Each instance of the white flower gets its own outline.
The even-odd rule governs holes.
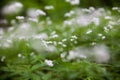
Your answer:
[[[71,20],[66,20],[62,23],[65,25],[71,26],[73,23],[73,21]]]
[[[41,15],[46,16],[46,13],[43,11],[39,9],[37,10],[36,11],[37,15]]]
[[[14,2],[10,4],[9,4],[4,7],[3,8],[2,12],[4,13],[2,14],[12,14],[20,12],[23,6],[20,2]]]
[[[32,56],[36,53],[32,52],[31,51],[30,56]]]
[[[68,2],[72,5],[79,5],[80,1],[81,0],[66,0],[66,2]]]
[[[6,56],[2,56],[1,61],[1,62],[5,62],[4,61],[6,58]]]
[[[56,34],[56,31],[53,31],[51,34],[50,38],[57,38],[58,36],[58,34]]]
[[[38,16],[46,16],[46,13],[43,11],[39,9],[33,9],[35,8],[31,9],[28,9],[27,14],[29,17],[34,18],[38,18]]]
[[[85,33],[88,34],[89,34],[93,31],[91,30],[89,30]]]
[[[70,37],[73,39],[77,39],[77,37],[78,36],[74,35]]]
[[[94,55],[96,62],[100,63],[104,63],[108,62],[110,58],[108,49],[107,48],[105,45],[98,45],[93,48]]]
[[[21,20],[25,19],[24,18],[24,16],[17,16],[16,19]]]
[[[96,42],[92,42],[91,44],[92,46],[96,45]]]
[[[18,56],[19,58],[22,57],[22,54],[19,53]]]
[[[58,42],[58,44],[62,45],[63,43],[62,42]]]
[[[67,13],[66,12],[64,16],[67,17],[71,17],[75,12],[71,10],[71,11]]]
[[[111,20],[113,18],[110,16],[105,16],[106,21],[107,20]]]
[[[105,27],[104,25],[104,31],[107,33],[109,30],[106,25]]]
[[[91,12],[95,11],[95,8],[93,7],[89,7],[89,9]]]
[[[64,57],[68,54],[64,52],[65,53],[61,53],[60,56],[62,58],[66,58]]]
[[[98,35],[99,37],[103,36],[103,34],[99,33]]]
[[[50,10],[54,9],[54,6],[50,5],[46,6],[45,7],[46,10]]]
[[[106,36],[102,36],[102,40],[106,38]]]
[[[10,39],[5,40],[9,43],[12,43],[12,40]]]
[[[75,50],[71,50],[70,52],[69,50],[69,55],[67,56],[67,60],[73,60],[78,58],[79,59],[86,59],[88,57],[86,55],[82,54],[81,53],[81,52]]]
[[[43,62],[45,62],[45,64],[51,67],[55,66],[54,65],[52,60],[47,60],[47,59]]]
[[[49,36],[45,33],[40,33],[42,34],[33,35],[32,37],[35,39],[47,39],[48,37]]]
[[[47,49],[45,49],[49,52],[56,52],[57,50],[55,46],[53,45],[48,45]]]
[[[67,39],[63,39],[62,42],[68,41],[67,40]]]
[[[112,10],[118,10],[120,8],[116,7],[113,7]]]
[[[28,18],[29,21],[36,22],[37,24],[38,20],[37,18],[36,18]]]

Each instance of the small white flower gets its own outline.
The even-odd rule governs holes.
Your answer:
[[[85,33],[88,34],[89,34],[93,31],[91,30],[89,30]]]
[[[52,35],[51,38],[57,38],[59,36],[56,34],[54,35]]]
[[[62,45],[63,47],[67,47],[67,45],[63,44]]]
[[[52,44],[54,42],[50,41],[45,42],[48,44]]]
[[[112,30],[113,26],[109,24],[108,26],[110,30],[111,28]]]
[[[64,16],[67,17],[71,17],[75,12],[71,10],[71,11],[67,13],[66,12]]]
[[[65,53],[61,53],[60,56],[62,58],[66,58],[64,57],[68,54],[64,52]]]
[[[47,49],[48,47],[48,46],[46,42],[46,41],[41,39],[43,43],[43,44]]]
[[[106,38],[106,36],[102,36],[102,40]]]
[[[31,51],[30,56],[32,56],[36,53],[32,52]]]
[[[110,16],[105,16],[105,19],[110,20],[113,18]]]
[[[37,15],[41,15],[46,16],[46,13],[43,11],[39,9],[37,10],[36,11]]]
[[[52,60],[47,60],[47,59],[43,62],[45,62],[45,64],[51,67],[55,66],[54,65]]]
[[[38,19],[36,18],[28,18],[28,20],[32,21],[37,23],[38,21]]]
[[[120,8],[116,7],[113,7],[112,10],[118,10]]]
[[[68,41],[67,40],[67,39],[63,39],[62,42]]]
[[[50,10],[54,9],[54,6],[50,5],[46,6],[45,7],[46,10]]]
[[[19,53],[17,56],[20,58],[21,56],[22,58],[22,54]]]
[[[77,36],[73,35],[74,36],[70,36],[72,37],[70,38],[77,39]]]
[[[96,62],[101,63],[105,63],[109,61],[110,57],[109,52],[107,46],[103,45],[96,45],[93,49],[94,56],[96,60]]]
[[[20,12],[23,6],[22,3],[18,2],[14,2],[10,4],[9,4],[4,7],[3,8],[2,12],[4,13],[2,14],[12,14]]]
[[[62,45],[63,43],[62,42],[58,42],[58,44]]]
[[[71,26],[73,23],[73,21],[71,20],[66,20],[62,23],[65,25]]]
[[[70,41],[74,41],[74,39],[70,39]]]
[[[47,49],[45,49],[49,52],[56,52],[57,51],[55,46],[53,45],[48,45]]]
[[[50,38],[57,38],[58,36],[56,33],[56,31],[53,31],[51,34]]]
[[[12,40],[10,39],[5,40],[9,43],[12,43]]]
[[[25,19],[24,18],[24,16],[17,16],[16,19],[21,20]]]
[[[27,14],[30,18],[38,18],[38,16],[46,16],[46,13],[43,11],[39,9],[30,8],[32,9],[28,9]]]
[[[68,2],[72,5],[79,5],[80,1],[81,0],[66,0],[66,2]]]
[[[49,36],[45,33],[43,33],[39,34],[33,35],[33,38],[36,39],[47,39],[48,37]]]
[[[100,37],[104,34],[99,33],[98,36]]]
[[[1,62],[5,62],[4,61],[6,58],[6,56],[2,56],[1,61]]]
[[[96,45],[96,42],[92,42],[91,44],[92,46]]]
[[[109,30],[106,25],[104,28],[105,33],[106,31],[106,34]]]
[[[93,7],[89,7],[89,9],[91,12],[95,11],[95,8]]]

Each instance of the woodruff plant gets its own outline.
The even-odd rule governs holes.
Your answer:
[[[54,23],[51,19],[47,17],[46,20],[40,21],[38,20],[39,16],[47,16],[47,15],[43,10],[37,9],[32,9],[28,10],[28,15],[29,17],[18,16],[17,15],[16,20],[11,21],[12,25],[10,28],[9,27],[5,33],[4,29],[0,29],[0,67],[0,79],[3,80],[8,80],[6,79],[15,80],[118,80],[120,79],[119,74],[119,47],[118,42],[119,44],[119,23],[118,25],[119,19],[116,19],[115,15],[113,16],[111,15],[112,11],[111,12],[104,9],[105,8],[101,8],[95,9],[93,6],[88,9],[85,8],[73,10],[68,13],[68,11],[65,15],[65,17],[70,17],[62,22],[64,23]],[[71,3],[75,0],[68,0],[69,3],[74,4],[78,4],[77,2],[75,3]],[[47,6],[46,9],[55,9],[51,6]],[[32,14],[35,13],[34,15]]]

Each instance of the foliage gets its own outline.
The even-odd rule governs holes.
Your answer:
[[[37,9],[39,10],[35,10],[37,14],[35,14],[32,18],[26,15],[27,16],[16,16],[16,19],[11,21],[11,26],[6,29],[4,29],[0,28],[0,60],[1,58],[0,65],[0,80],[56,80],[119,80],[120,78],[120,61],[119,57],[120,47],[119,42],[120,44],[120,37],[119,33],[120,27],[119,28],[120,23],[119,16],[119,7],[113,7],[112,9],[98,8],[91,7],[89,8],[75,8],[69,7],[71,8],[63,10],[62,11],[62,7],[69,6],[71,6],[70,5],[66,3],[62,5],[56,5],[53,0],[48,1],[44,0],[40,0],[47,4],[51,4],[58,8],[54,10],[49,12],[43,10]],[[61,22],[57,22],[57,18],[59,19],[61,16],[65,19],[61,19]],[[69,9],[72,10],[69,13]],[[60,10],[59,14],[57,14],[59,10]],[[52,13],[56,14],[58,15],[52,15],[54,14]],[[67,16],[64,15],[67,13]],[[60,3],[63,1],[59,1]],[[31,4],[30,2],[28,5]],[[27,4],[27,2],[24,3]]]

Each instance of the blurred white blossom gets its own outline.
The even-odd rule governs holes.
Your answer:
[[[54,6],[50,5],[48,5],[44,7],[46,10],[53,10],[54,8]]]
[[[15,2],[11,3],[7,5],[5,7],[4,6],[2,11],[3,13],[4,14],[12,14],[17,13],[21,11],[23,6],[22,3],[18,2]]]
[[[118,7],[113,7],[112,10],[118,10],[120,8]]]
[[[65,16],[66,17],[70,17],[75,13],[72,9],[70,12],[65,13],[64,17]]]
[[[88,34],[89,34],[93,31],[91,30],[89,30],[85,33]]]
[[[37,9],[36,12],[37,15],[41,15],[46,16],[46,14],[43,10]]]
[[[17,55],[20,59],[22,56],[22,54],[20,53]]]
[[[24,16],[16,16],[16,19],[21,20],[25,19],[24,18]]]
[[[96,45],[93,49],[94,55],[96,62],[101,63],[105,63],[109,61],[110,57],[108,49],[105,45]]]
[[[106,46],[102,44],[96,44],[96,42],[92,42],[91,45],[94,47],[89,48],[81,47],[83,46],[75,48],[71,50],[70,50],[68,54],[66,53],[61,53],[60,57],[61,55],[61,59],[62,58],[69,60],[67,61],[71,60],[86,59],[91,59],[98,63],[107,63],[108,62],[110,58],[109,51],[107,47],[108,46]]]
[[[72,5],[79,5],[80,4],[80,0],[66,0],[66,2],[68,2]]]
[[[31,36],[35,39],[47,39],[48,37],[49,36],[45,33],[42,33],[38,34]]]
[[[31,8],[33,9],[28,9],[27,14],[30,18],[38,18],[38,16],[46,16],[46,14],[43,10],[39,9],[37,9]]]
[[[45,59],[47,60],[43,61],[45,62],[45,64],[51,67],[55,66],[54,65],[52,60]]]
[[[2,56],[1,58],[1,62],[5,62],[4,61],[6,58],[6,56]]]

